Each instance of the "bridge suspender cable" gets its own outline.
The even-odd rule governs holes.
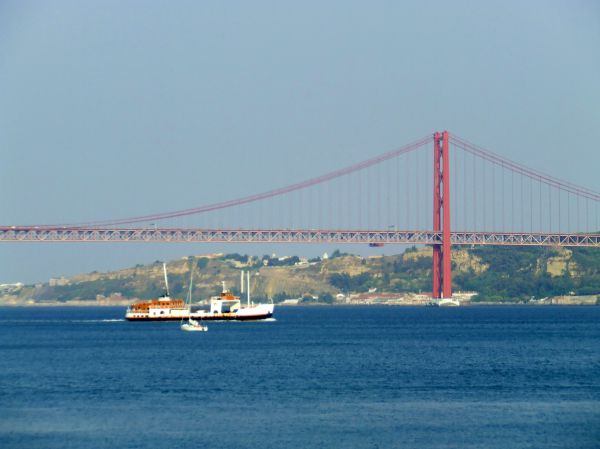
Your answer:
[[[161,220],[171,218],[192,215],[241,205],[281,195],[316,185],[353,173],[415,150],[432,141],[430,136],[419,139],[412,143],[370,159],[329,173],[321,176],[273,190],[236,199],[207,205],[194,208],[155,214],[131,217],[120,219],[96,221],[92,222],[54,225],[44,225],[47,226],[65,226],[74,227],[107,226],[129,224]]]

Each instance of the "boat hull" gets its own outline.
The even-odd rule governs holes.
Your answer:
[[[190,316],[194,319],[205,321],[258,321],[268,319],[273,317],[273,313],[255,314],[238,314],[234,313],[212,314],[193,314]],[[180,321],[189,317],[187,316],[152,316],[137,314],[134,316],[125,316],[126,320],[131,321]]]
[[[184,324],[180,326],[183,331],[194,332],[205,332],[209,329],[205,326],[195,325]]]

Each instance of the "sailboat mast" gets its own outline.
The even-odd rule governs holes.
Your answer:
[[[192,297],[193,278],[194,271],[194,267],[192,267],[190,275],[190,279],[189,294],[188,293],[189,299],[189,303],[191,309]]]
[[[241,294],[245,293],[244,292],[244,270],[241,270],[241,278],[240,282],[241,286]]]
[[[250,306],[250,270],[248,270],[247,273],[247,304],[249,308]]]
[[[166,288],[167,296],[170,297],[169,287],[168,282],[166,266],[166,263],[163,262],[163,268],[165,284]]]

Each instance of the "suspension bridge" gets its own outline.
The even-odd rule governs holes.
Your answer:
[[[317,177],[269,191],[188,209],[137,216],[86,222],[17,226],[0,226],[0,241],[28,242],[170,242],[267,243],[326,243],[382,245],[393,244],[424,244],[433,246],[433,298],[451,297],[451,246],[457,245],[600,246],[600,193],[527,167],[443,130],[378,156]]]

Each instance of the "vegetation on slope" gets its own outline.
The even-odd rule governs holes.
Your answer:
[[[489,268],[481,273],[475,273],[471,270],[454,275],[454,281],[459,288],[479,292],[478,299],[490,301],[509,300],[526,300],[532,297],[539,298],[564,295],[587,295],[600,293],[600,250],[587,248],[574,248],[570,250],[559,250],[555,248],[531,247],[481,247],[469,250],[471,254],[480,258]],[[554,275],[547,269],[550,262],[555,262],[562,259],[564,268]]]
[[[335,251],[329,259],[301,260],[297,257],[279,258],[271,256],[255,257],[237,254],[190,257],[168,263],[171,297],[184,297],[189,285],[190,266],[195,265],[194,297],[198,299],[216,295],[221,289],[221,281],[226,281],[229,288],[239,295],[240,269],[250,270],[253,299],[260,301],[269,298],[277,302],[290,298],[304,298],[308,301],[318,297],[318,302],[333,302],[337,293],[368,292],[371,288],[381,292],[431,292],[431,270],[432,260],[430,248],[409,248],[404,254],[363,258]],[[453,248],[453,285],[456,290],[476,291],[480,294],[474,299],[486,301],[516,301],[571,294],[580,295],[600,294],[600,249],[582,248],[565,249],[534,247],[490,247],[482,246],[469,249]],[[98,295],[108,296],[117,293],[128,299],[155,298],[165,292],[161,261],[152,264],[109,273],[92,273],[71,278],[70,285],[26,287],[19,294],[21,300],[33,299],[37,302],[80,300],[95,300]]]

